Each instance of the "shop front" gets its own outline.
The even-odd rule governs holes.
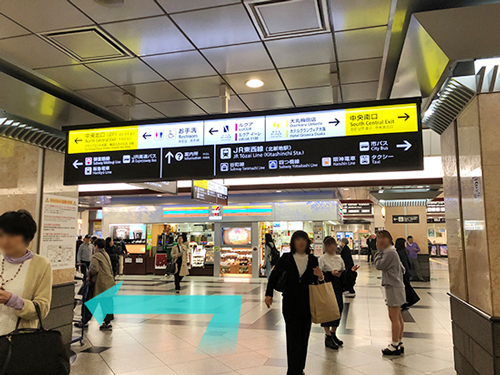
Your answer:
[[[134,275],[144,275],[149,274],[164,275],[170,251],[175,244],[177,235],[183,233],[187,235],[190,246],[189,257],[190,275],[196,276],[251,277],[260,277],[263,273],[261,268],[264,257],[264,236],[267,232],[272,234],[282,253],[290,251],[290,238],[295,230],[306,230],[315,245],[315,252],[318,256],[322,250],[321,243],[331,223],[337,223],[339,219],[337,201],[331,201],[243,204],[223,206],[205,205],[180,206],[174,205],[152,206],[111,206],[103,208],[103,236],[111,236],[123,239],[130,254],[125,260],[125,274]]]

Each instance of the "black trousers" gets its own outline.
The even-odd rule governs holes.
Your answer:
[[[288,365],[287,375],[302,375],[306,364],[307,353],[309,337],[311,329],[311,317],[309,304],[305,305],[283,306],[283,313],[285,321],[286,329],[287,359]]]
[[[180,291],[180,284],[183,278],[183,276],[180,276],[180,273],[182,265],[182,257],[181,257],[177,259],[177,271],[174,275],[174,279],[175,289],[176,291]]]
[[[83,280],[86,280],[87,276],[87,272],[88,272],[90,266],[90,262],[81,261],[80,270],[83,275]]]

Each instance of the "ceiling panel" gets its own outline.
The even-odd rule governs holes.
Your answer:
[[[145,102],[165,101],[172,100],[185,99],[185,96],[181,93],[174,87],[170,83],[165,81],[160,82],[146,83],[144,84],[123,86],[124,89]]]
[[[368,1],[364,0],[331,0],[331,4],[332,10],[331,15],[335,31],[350,29],[354,29],[370,27],[374,26],[387,25],[389,17],[391,2],[391,0],[372,0]]]
[[[71,65],[73,66],[69,66],[41,69],[38,72],[69,88],[74,90],[92,88],[97,88],[110,86],[113,84],[100,76],[83,65]]]
[[[181,80],[175,80],[171,81],[171,83],[189,97],[192,98],[205,98],[219,96],[219,87],[222,82],[220,76],[213,76],[207,77]]]
[[[325,87],[318,87],[312,88],[291,90],[289,91],[296,106],[320,105],[321,104],[333,104],[333,89],[337,90],[337,87],[333,88],[329,86]]]
[[[358,83],[354,84],[342,85],[342,89],[344,102],[352,101],[371,100],[375,100],[377,95],[378,82],[367,82],[365,83]]]
[[[32,0],[18,0],[12,1],[9,0],[5,1],[0,1],[0,12],[32,31],[35,32],[40,32],[70,28],[85,26],[93,24],[91,20],[83,14],[71,4],[65,0],[37,0],[36,3]]]
[[[144,61],[145,61],[161,74],[168,79],[178,79],[205,76],[210,76],[216,74],[214,70],[206,61],[198,51],[189,51],[183,52],[144,57]]]
[[[249,94],[240,95],[241,99],[249,106],[251,110],[259,110],[281,108],[294,107],[286,91],[275,91],[273,92],[269,92]]]
[[[104,106],[121,106],[123,102],[122,98],[125,91],[115,86],[112,87],[103,88],[95,89],[91,89],[78,91],[78,93],[89,98],[95,102]]]
[[[120,7],[108,7],[91,0],[69,0],[98,23],[132,19],[164,14],[163,11],[156,4],[153,0],[139,0],[125,1]]]
[[[55,66],[75,64],[77,62],[71,58],[40,38],[34,35],[26,35],[28,36],[23,36],[5,39],[0,40],[0,53],[5,55],[30,68],[41,68]]]
[[[343,62],[339,63],[339,68],[341,83],[343,84],[370,81],[374,81],[379,79],[382,61],[381,57],[376,59],[358,60]]]
[[[164,115],[146,104],[138,104],[130,108],[130,115],[133,121],[134,120],[155,119],[164,117]],[[117,106],[115,107],[107,107],[113,110],[121,115],[126,120],[126,109],[122,106]]]
[[[261,42],[215,48],[213,48],[202,50],[202,52],[221,74],[225,74],[273,69],[273,65],[266,51]]]
[[[169,101],[165,102],[151,103],[150,105],[168,117],[174,117],[194,115],[202,115],[206,113],[199,108],[199,107],[189,100],[180,100],[178,101]]]
[[[211,98],[194,99],[195,102],[204,109],[207,113],[212,114],[222,113],[222,99],[219,97],[213,97]],[[233,95],[229,101],[229,112],[245,112],[249,110],[246,107],[237,97]]]
[[[280,69],[279,71],[284,81],[287,88],[290,89],[304,88],[330,85],[331,79],[331,71],[335,70],[335,66],[331,66],[334,64],[324,64],[320,65],[315,65],[284,69]]]
[[[258,41],[259,37],[242,4],[236,4],[222,7],[207,9],[184,13],[175,14],[172,16],[174,20],[195,44],[199,48],[203,48]]]
[[[224,75],[224,77],[234,91],[239,94],[246,93],[253,93],[269,91],[276,91],[284,89],[283,85],[278,75],[275,70],[269,70],[265,71],[255,72],[250,72],[234,74]],[[261,79],[264,83],[263,87],[258,88],[249,88],[245,83],[251,79]]]
[[[190,50],[194,49],[192,45],[182,34],[169,19],[167,16],[137,20],[121,22],[105,25],[102,27],[137,55],[148,55]]]
[[[277,67],[287,67],[334,62],[335,60],[332,37],[330,33],[326,34],[320,34],[309,36],[276,40],[265,42]]]
[[[158,74],[137,58],[130,59],[126,59],[95,63],[88,64],[86,65],[111,81],[118,85],[123,85],[158,81],[162,79]]]
[[[204,1],[196,0],[183,0],[179,1],[167,0],[159,0],[159,3],[163,6],[166,11],[170,13],[179,12],[211,7],[216,6],[240,3],[242,0],[202,0]]]
[[[29,31],[20,26],[6,17],[0,14],[0,39],[5,38],[27,34],[29,34]]]
[[[338,56],[339,61],[363,59],[383,56],[387,28],[386,26],[373,28],[349,31],[335,33]]]

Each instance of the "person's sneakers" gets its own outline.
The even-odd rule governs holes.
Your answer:
[[[325,347],[335,350],[338,350],[339,348],[339,347],[334,341],[332,337],[332,336],[325,335]]]
[[[331,331],[331,336],[333,340],[337,346],[342,347],[344,343],[344,342],[339,339],[336,335],[336,333],[332,332]]]
[[[399,344],[399,348],[402,355],[403,354],[405,353],[405,350],[403,342],[400,342]]]
[[[88,329],[89,325],[87,324],[83,325],[82,322],[78,322],[74,324],[75,327],[81,329]]]
[[[100,330],[110,330],[112,329],[112,325],[109,323],[104,322],[100,327]]]
[[[395,346],[392,343],[388,345],[388,347],[382,350],[383,355],[388,356],[398,356],[402,354],[401,349],[400,351],[400,346],[399,344]]]
[[[349,291],[343,295],[345,295],[345,297],[349,297],[353,298],[356,297],[356,293],[353,289],[352,291]]]

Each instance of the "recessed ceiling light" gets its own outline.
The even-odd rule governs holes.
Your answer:
[[[106,198],[111,199],[113,197],[111,196],[106,196]]]
[[[281,190],[277,190],[276,193],[281,193],[282,191]]]
[[[343,190],[346,190],[347,191],[351,189],[347,188],[343,188]]]
[[[247,81],[246,80],[246,85],[251,88],[259,88],[263,86],[264,84],[264,82],[262,80],[258,79],[251,79]]]
[[[160,194],[158,194],[157,197],[162,197],[162,195]]]

